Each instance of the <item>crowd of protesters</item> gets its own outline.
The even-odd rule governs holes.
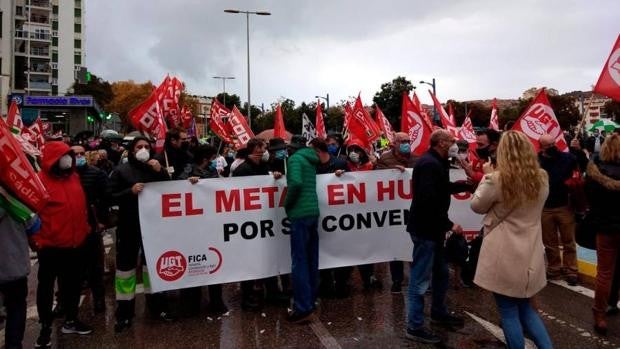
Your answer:
[[[243,310],[257,311],[267,303],[286,307],[292,301],[291,323],[304,323],[314,319],[319,298],[344,298],[350,296],[353,266],[318,271],[318,223],[319,211],[315,175],[388,169],[413,169],[413,197],[406,229],[413,242],[407,297],[406,338],[427,343],[438,343],[441,339],[425,325],[424,294],[432,288],[431,322],[453,329],[463,326],[463,319],[446,307],[445,300],[449,285],[449,261],[455,258],[445,241],[463,234],[462,226],[448,218],[452,193],[473,192],[472,210],[485,215],[481,236],[482,244],[469,280],[461,280],[494,293],[508,348],[522,348],[526,331],[539,348],[552,348],[551,340],[535,308],[534,296],[552,279],[563,279],[572,286],[578,283],[575,231],[578,217],[588,214],[591,233],[595,235],[598,260],[594,307],[594,329],[599,333],[607,333],[606,314],[617,313],[618,283],[617,257],[620,247],[620,216],[614,206],[620,198],[620,135],[617,131],[607,137],[598,133],[585,140],[570,139],[570,152],[559,151],[554,137],[544,134],[534,146],[525,135],[514,131],[481,130],[474,145],[460,144],[447,130],[436,129],[431,136],[430,149],[419,157],[413,156],[408,133],[396,133],[389,147],[378,151],[354,139],[345,143],[336,135],[309,140],[295,135],[288,143],[282,139],[252,139],[240,150],[221,143],[218,148],[189,137],[184,129],[171,129],[167,132],[163,151],[156,154],[152,140],[139,134],[124,144],[120,140],[88,141],[49,140],[42,149],[40,177],[50,195],[50,202],[27,224],[17,224],[0,208],[0,265],[0,287],[7,313],[5,334],[7,348],[21,348],[25,324],[29,246],[37,255],[39,261],[36,296],[40,330],[35,347],[50,347],[53,318],[64,317],[61,333],[87,335],[94,330],[79,320],[79,296],[85,283],[90,288],[95,313],[105,312],[103,230],[115,227],[116,268],[114,277],[116,332],[121,333],[133,325],[137,281],[142,280],[148,312],[162,321],[176,320],[165,293],[150,293],[138,213],[138,197],[149,181],[187,180],[194,184],[211,178],[268,175],[287,178],[286,212],[291,222],[292,275],[240,282]],[[228,311],[221,284],[208,286],[209,313],[220,314]],[[356,266],[365,291],[383,288],[372,264]],[[400,294],[405,281],[405,262],[390,262],[391,293]],[[189,308],[199,312],[202,295],[200,287],[181,290],[180,295]],[[467,176],[465,181],[451,182],[449,171],[453,167],[462,168]],[[55,294],[58,302],[53,310]]]

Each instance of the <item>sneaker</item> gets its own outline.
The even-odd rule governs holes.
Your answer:
[[[118,319],[114,327],[116,333],[120,333],[127,329],[131,327],[132,323],[130,319],[120,319],[119,321]]]
[[[405,336],[406,338],[417,342],[431,344],[437,344],[441,342],[440,337],[435,334],[431,331],[423,327],[418,329],[414,330],[407,328]]]
[[[606,310],[606,314],[611,316],[612,315],[617,315],[619,312],[620,314],[620,308],[616,307],[618,306],[608,305],[607,309]]]
[[[84,324],[77,320],[72,320],[74,321],[65,321],[60,331],[64,334],[72,334],[87,335],[93,332],[93,331],[91,327]]]
[[[431,316],[431,323],[434,324],[446,327],[462,327],[464,326],[464,322],[463,318],[454,315],[454,313],[449,313],[442,316],[438,316],[438,317]]]
[[[391,293],[394,294],[402,294],[402,288],[401,283],[398,283],[396,282],[392,284],[391,289]]]
[[[294,311],[288,315],[287,320],[292,323],[297,324],[301,324],[306,323],[312,321],[313,317],[313,313],[312,311],[306,312],[300,312]]]
[[[35,344],[35,348],[50,348],[51,346],[51,327],[47,326],[42,326],[39,336],[36,341]]]
[[[578,282],[578,277],[574,275],[571,275],[566,277],[566,281],[569,286],[577,286]]]

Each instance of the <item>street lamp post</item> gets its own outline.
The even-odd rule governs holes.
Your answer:
[[[250,57],[249,34],[249,15],[252,14],[264,16],[268,16],[272,13],[264,11],[245,11],[233,9],[227,9],[223,11],[227,13],[238,14],[242,13],[246,15],[246,31],[247,53],[247,74],[248,84],[247,88],[248,98],[248,123],[251,130],[251,104],[250,81]]]
[[[223,83],[223,103],[225,107],[226,105],[226,80],[231,80],[235,79],[235,77],[219,76],[214,76],[211,78],[217,79],[221,79]]]
[[[320,99],[324,99],[326,102],[326,109],[329,109],[329,94],[327,93],[325,97],[323,96],[318,96],[320,95],[315,96],[315,98]]]
[[[431,83],[423,81],[420,81],[421,84],[426,84],[432,87],[433,91],[433,93],[436,97],[436,83],[435,78],[433,78]],[[435,122],[437,123],[438,121],[438,114],[433,102],[433,117]]]

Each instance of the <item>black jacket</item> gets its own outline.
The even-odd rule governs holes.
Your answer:
[[[77,167],[77,172],[80,178],[81,183],[86,196],[89,219],[88,219],[91,229],[95,230],[97,226],[97,223],[104,223],[107,221],[108,211],[108,207],[106,199],[107,177],[106,173],[96,167],[88,165]]]
[[[160,172],[155,172],[148,164],[140,162],[130,155],[127,163],[121,164],[111,173],[108,184],[108,199],[111,205],[115,204],[119,206],[118,233],[126,233],[131,234],[140,232],[138,204],[138,196],[132,193],[132,186],[137,183],[145,183],[168,180],[168,176],[163,164]]]
[[[317,174],[324,174],[335,173],[335,171],[340,170],[347,171],[347,162],[344,160],[336,157],[330,154],[330,159],[326,164],[320,163],[317,167]]]
[[[249,176],[262,175],[269,175],[269,166],[267,163],[261,162],[257,164],[250,160],[251,159],[247,159],[233,171],[232,176],[235,177]]]
[[[617,205],[620,201],[620,164],[614,163],[607,163],[599,161],[598,157],[588,164],[587,173],[587,178],[585,187],[586,193],[590,207],[591,222],[593,230],[599,233],[606,234],[620,234],[620,212]]]
[[[549,195],[545,203],[545,208],[555,208],[567,206],[569,203],[569,190],[565,182],[572,177],[573,171],[578,168],[575,156],[569,153],[558,152],[554,157],[547,157],[540,154],[539,157],[539,161],[542,168],[548,173],[549,179]]]
[[[453,224],[448,215],[452,194],[469,190],[468,186],[450,182],[449,171],[450,167],[449,160],[442,158],[435,150],[431,149],[417,160],[413,172],[413,196],[407,230],[411,234],[423,239],[438,241],[443,241],[446,233],[452,228]]]
[[[193,160],[193,156],[187,151],[182,149],[178,149],[166,144],[165,147],[165,151],[155,156],[155,159],[159,161],[161,165],[164,169],[168,166],[174,167],[174,172],[170,178],[174,180],[178,179],[181,174],[185,172],[187,166],[191,166]],[[167,157],[168,162],[166,162],[166,153]]]

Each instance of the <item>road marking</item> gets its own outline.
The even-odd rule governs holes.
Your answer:
[[[323,325],[318,319],[311,321],[310,326],[313,331],[325,348],[332,349],[340,349],[342,348],[336,340],[331,334]]]
[[[591,298],[594,298],[594,290],[589,289],[582,286],[576,285],[578,286],[571,286],[564,280],[553,280],[548,282],[565,288],[575,292]]]
[[[466,311],[465,313],[478,323],[495,337],[501,341],[506,344],[505,338],[502,329],[494,324],[475,315]],[[525,339],[525,349],[535,349],[536,347],[532,341],[526,338]]]

